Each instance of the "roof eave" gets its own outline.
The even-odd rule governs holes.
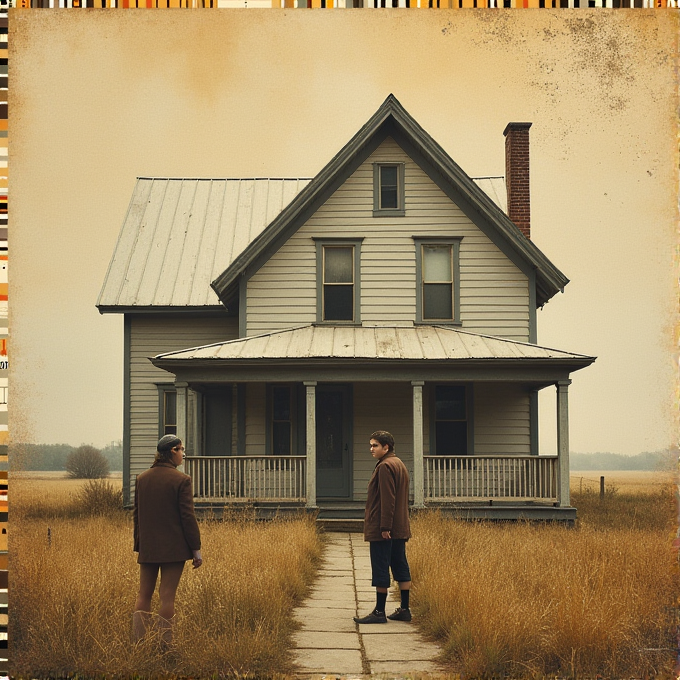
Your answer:
[[[568,358],[555,357],[549,358],[510,358],[506,357],[445,359],[403,359],[360,357],[361,358],[342,357],[247,358],[163,358],[163,354],[156,357],[149,357],[149,361],[158,368],[171,371],[182,366],[203,367],[215,366],[217,364],[226,364],[243,367],[269,365],[274,366],[327,365],[331,363],[345,365],[365,365],[412,364],[423,366],[449,365],[453,363],[471,366],[483,366],[491,364],[495,366],[560,366],[576,371],[591,365],[597,358],[588,356]]]

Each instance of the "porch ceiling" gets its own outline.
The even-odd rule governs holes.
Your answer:
[[[221,367],[243,365],[257,366],[318,365],[379,365],[399,363],[413,367],[422,364],[455,364],[495,366],[550,366],[571,370],[577,370],[591,364],[596,358],[498,337],[477,334],[450,327],[431,325],[397,327],[305,325],[259,335],[157,355],[150,360],[157,366],[175,373],[194,367]]]

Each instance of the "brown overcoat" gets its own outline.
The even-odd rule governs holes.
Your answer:
[[[157,463],[153,467],[137,476],[135,492],[133,517],[134,521],[134,551],[139,552],[138,563],[161,563],[185,561],[193,558],[192,550],[200,550],[200,534],[194,511],[191,483],[191,478],[178,470],[170,463]]]
[[[411,537],[408,506],[409,496],[409,477],[407,469],[403,463],[393,452],[389,452],[378,461],[368,485],[364,522],[364,541],[378,541],[383,540],[381,532],[390,530],[392,539],[403,539],[407,540]]]

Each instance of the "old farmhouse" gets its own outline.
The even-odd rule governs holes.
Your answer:
[[[362,128],[314,178],[248,179],[139,178],[97,303],[100,313],[124,313],[124,496],[130,504],[136,475],[151,465],[158,437],[177,432],[187,447],[186,472],[192,475],[196,504],[252,504],[259,509],[308,507],[328,517],[359,516],[374,463],[368,449],[368,435],[377,428],[390,430],[411,473],[413,506],[454,508],[468,517],[574,519],[569,495],[568,392],[571,373],[591,364],[595,358],[537,345],[536,311],[566,286],[568,280],[530,240],[529,171],[529,123],[509,123],[505,131],[506,178],[470,179],[391,94]],[[538,454],[538,390],[554,389],[557,413],[557,456]]]

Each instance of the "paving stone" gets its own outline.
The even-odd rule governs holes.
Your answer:
[[[426,673],[436,675],[442,675],[443,671],[434,661],[420,660],[412,660],[407,662],[385,661],[377,661],[370,663],[370,666],[372,674],[387,674],[391,676],[397,675],[398,676],[406,675],[410,673]]]
[[[298,649],[296,655],[296,662],[301,672],[344,675],[353,674],[361,675],[363,671],[360,650],[332,649]]]
[[[308,607],[304,606],[293,611],[293,616],[297,621],[304,622],[308,621],[341,620],[349,618],[351,620],[354,615],[356,615],[354,610],[343,608],[338,608]]]
[[[387,624],[359,624],[359,633],[363,635],[382,634],[386,634],[387,633],[396,635],[404,633],[411,635],[418,635],[412,623],[395,621],[388,620]]]
[[[323,611],[325,615],[316,617],[307,616],[297,619],[302,625],[301,631],[312,632],[327,632],[350,633],[356,634],[356,625],[352,618],[356,613],[349,610],[307,610],[316,612]]]
[[[308,648],[313,649],[360,649],[359,637],[356,631],[352,632],[307,631],[301,631],[294,634],[294,639],[296,646],[300,649]]]
[[[426,660],[430,661],[438,654],[439,650],[434,644],[425,641],[413,630],[413,634],[388,632],[363,636],[363,644],[369,661],[405,661]]]
[[[352,597],[351,602],[348,597],[347,599],[310,599],[305,601],[305,608],[317,608],[340,609],[348,609],[355,610],[355,603]]]

